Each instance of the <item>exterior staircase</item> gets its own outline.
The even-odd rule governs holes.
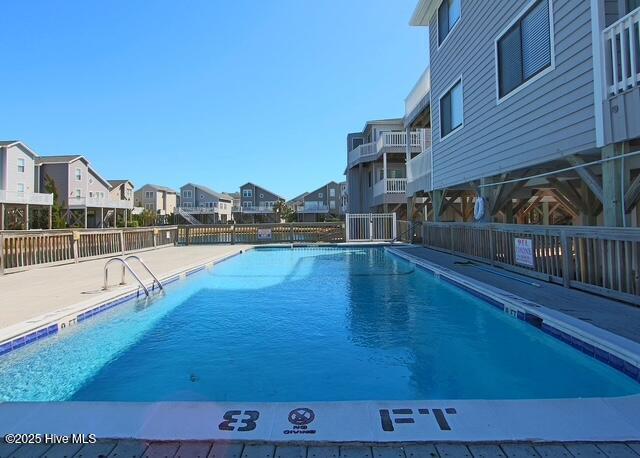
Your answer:
[[[179,206],[177,210],[179,215],[183,217],[188,223],[193,225],[197,225],[201,224],[199,220],[197,220],[194,216],[182,209]]]

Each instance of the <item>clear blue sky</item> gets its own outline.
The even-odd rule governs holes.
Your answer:
[[[249,180],[290,198],[332,180],[342,180],[346,159],[346,133],[360,130],[367,119],[402,117],[405,97],[427,64],[427,30],[407,25],[417,0],[206,0],[179,2],[174,0],[60,1],[4,1],[0,52],[4,64],[0,76],[3,108],[0,115],[0,139],[20,139],[41,155],[84,154],[106,179],[131,178],[138,187],[148,182],[177,187],[191,180],[223,191],[233,191]]]

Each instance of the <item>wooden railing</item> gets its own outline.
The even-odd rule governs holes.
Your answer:
[[[178,243],[184,245],[246,243],[250,244],[265,243],[280,243],[317,242],[336,243],[345,241],[345,225],[341,222],[335,223],[299,223],[265,224],[204,225],[180,226],[178,232]]]
[[[640,304],[640,231],[633,229],[596,227],[548,226],[497,224],[441,223],[423,223],[423,244],[429,247],[444,250],[470,258],[488,262],[527,275],[629,302]]]
[[[608,27],[603,32],[603,38],[606,61],[605,65],[607,86],[607,92],[610,97],[633,88],[640,84],[640,8],[637,8],[619,20]]]
[[[75,230],[27,231],[10,231],[0,232],[0,274],[15,272],[32,268],[38,266],[47,266],[70,263],[173,245],[177,240],[178,230],[177,226],[162,226],[164,227],[91,230],[80,229]]]

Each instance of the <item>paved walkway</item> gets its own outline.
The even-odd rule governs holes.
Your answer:
[[[435,250],[419,247],[409,247],[402,250],[410,254],[422,258],[477,280],[491,285],[527,299],[549,308],[559,311],[634,341],[640,343],[640,307],[611,300],[592,294],[531,278],[475,261],[470,264],[468,259]],[[535,287],[532,283],[539,285]]]
[[[408,445],[328,445],[320,446],[226,443],[196,442],[150,442],[126,440],[122,441],[106,441],[91,445],[39,445],[16,447],[0,443],[0,458],[16,458],[111,457],[131,458],[136,457],[164,457],[239,458],[387,458],[468,457],[567,457],[636,458],[640,457],[640,443],[574,443],[560,444],[516,443],[494,444],[431,443]]]
[[[107,292],[102,290],[104,266],[108,258],[58,266],[42,268],[0,276],[0,330],[9,326],[86,301],[105,298],[134,285],[136,281],[127,273],[128,286],[118,286],[120,279],[120,267],[115,265],[110,268],[110,284],[116,285]],[[136,253],[159,278],[184,269],[206,263],[246,249],[248,245],[211,245],[205,246],[170,247]],[[133,269],[139,272],[143,281],[151,280],[150,276],[140,268],[132,264]]]

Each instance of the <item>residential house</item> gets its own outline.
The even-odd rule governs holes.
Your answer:
[[[180,188],[180,193],[181,203],[178,212],[184,219],[193,224],[209,224],[226,223],[232,220],[233,197],[223,193],[219,193],[205,186],[192,183],[188,183]]]
[[[53,203],[53,194],[40,192],[40,186],[35,161],[39,156],[21,141],[0,141],[0,230],[11,229],[51,228],[51,207]]]
[[[168,187],[152,184],[146,184],[134,192],[134,201],[136,207],[143,207],[145,210],[150,211],[166,220],[167,217],[175,213],[177,206],[177,196],[176,191]]]
[[[253,183],[249,182],[240,187],[240,207],[238,212],[233,215],[236,222],[245,222],[249,223],[262,222],[280,222],[280,218],[274,210],[278,202],[286,202],[285,198]]]
[[[295,208],[298,220],[302,222],[316,222],[339,218],[342,214],[341,197],[341,184],[334,181],[332,181],[311,192],[306,193],[299,198]]]
[[[486,209],[484,221],[531,222],[618,226],[638,226],[640,215],[640,73],[640,0],[498,0],[487,2],[464,0],[419,0],[409,23],[414,26],[427,26],[430,62],[405,101],[405,130],[427,129],[432,139],[418,155],[407,154],[408,170],[407,190],[412,207],[421,198],[426,206],[422,214],[432,220],[473,220],[473,203],[481,196]]]
[[[69,226],[76,227],[115,227],[117,223],[117,215],[120,210],[125,226],[128,219],[128,214],[133,208],[132,200],[121,199],[119,196],[111,197],[112,185],[98,173],[83,155],[64,155],[60,156],[51,156],[37,157],[35,161],[41,189],[49,182],[54,185],[57,192],[57,202],[64,210],[64,216]]]
[[[361,132],[347,134],[347,167],[345,172],[347,187],[349,191],[348,208],[350,213],[383,213],[394,212],[400,217],[406,215],[407,202],[406,189],[407,180],[406,169],[406,152],[417,155],[420,151],[422,140],[421,131],[405,131],[402,118],[368,121]]]

